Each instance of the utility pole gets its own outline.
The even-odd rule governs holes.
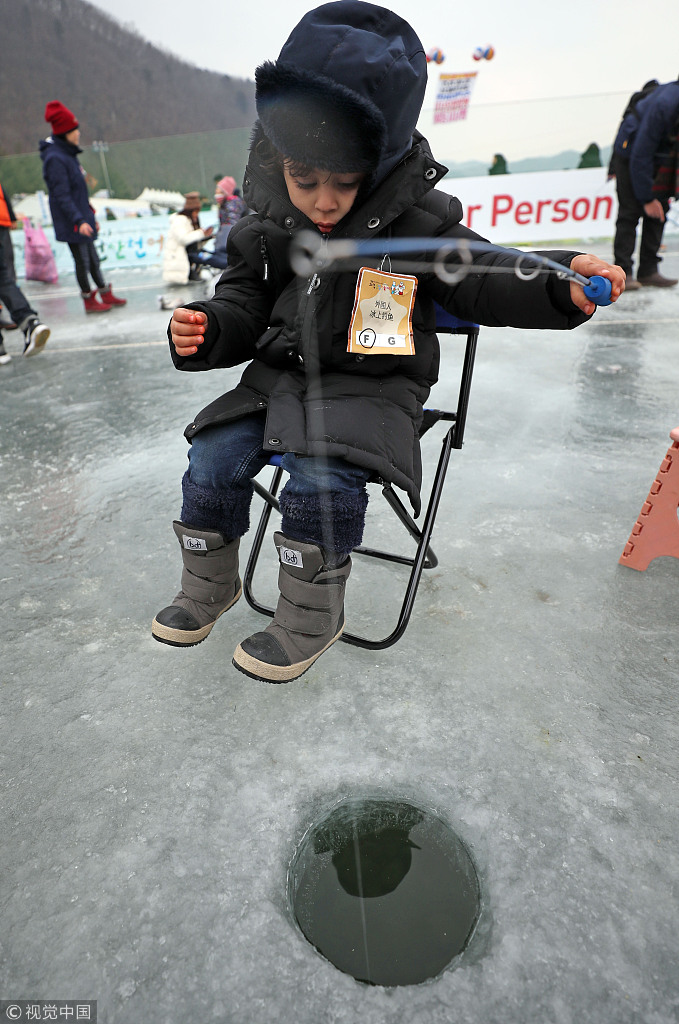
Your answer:
[[[113,197],[105,156],[105,154],[108,150],[108,143],[102,140],[96,140],[92,142],[92,150],[99,153],[103,173],[109,197]]]

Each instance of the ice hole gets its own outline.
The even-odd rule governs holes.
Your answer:
[[[463,842],[439,816],[401,800],[354,799],[344,800],[307,831],[293,857],[288,875],[288,894],[294,917],[305,938],[334,966],[362,982],[385,986],[412,985],[437,976],[462,954],[471,940],[480,912],[480,888],[474,864]]]

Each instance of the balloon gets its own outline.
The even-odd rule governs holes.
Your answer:
[[[445,56],[442,50],[438,48],[434,48],[427,52],[426,57],[426,62],[434,62],[437,64],[441,64],[445,60]]]
[[[473,52],[472,56],[475,61],[478,61],[483,59],[490,60],[494,57],[495,53],[494,48],[489,45],[485,47],[477,47]]]

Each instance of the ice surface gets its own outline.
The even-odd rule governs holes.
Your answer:
[[[340,1024],[473,1024],[672,1024],[679,1015],[677,879],[677,627],[679,562],[664,557],[639,574],[617,562],[678,422],[679,290],[633,292],[573,333],[482,330],[464,449],[454,453],[433,542],[441,563],[424,579],[407,633],[398,645],[377,655],[339,643],[297,683],[275,687],[249,680],[231,668],[232,650],[263,621],[242,601],[220,621],[206,643],[184,652],[152,641],[150,620],[178,589],[179,551],[170,523],[178,514],[186,451],[182,430],[197,410],[237,380],[239,370],[179,375],[168,357],[157,273],[119,271],[114,284],[130,305],[99,318],[84,316],[74,281],[26,287],[54,333],[41,356],[22,360],[16,335],[4,336],[14,360],[2,368],[0,540],[2,615],[2,997],[98,999],[102,1021]],[[340,799],[369,792],[410,800],[438,811],[467,844],[477,865],[484,901],[479,929],[460,965],[432,983],[390,990],[365,987],[323,960],[296,930],[286,899],[287,866],[305,830]],[[384,602],[402,586],[404,568],[357,560],[348,591],[347,622],[380,629]],[[458,376],[450,338],[435,405],[452,403]],[[376,491],[368,520],[382,542],[393,531]],[[665,272],[679,277],[679,252],[666,252]],[[427,463],[438,455],[438,439],[429,436]]]

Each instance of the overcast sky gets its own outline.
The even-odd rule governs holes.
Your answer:
[[[433,107],[437,72],[478,71],[472,99],[477,121],[475,143],[469,133],[473,125],[424,130],[430,138],[438,133],[437,151],[452,137],[460,150],[469,146],[495,152],[499,138],[506,138],[508,104],[523,101],[513,112],[523,114],[524,130],[517,119],[517,144],[523,153],[529,147],[529,117],[542,133],[549,127],[537,114],[547,110],[541,102],[548,98],[599,96],[601,100],[572,104],[573,118],[569,124],[563,102],[550,108],[562,131],[568,134],[567,144],[584,149],[590,141],[609,144],[625,98],[652,77],[666,82],[679,76],[679,0],[485,0],[460,3],[453,0],[396,0],[387,5],[410,21],[426,48],[440,47],[446,55],[445,63],[432,71],[425,109]],[[239,77],[253,78],[255,67],[264,60],[275,58],[293,26],[305,12],[319,5],[298,0],[198,0],[190,4],[183,0],[93,0],[95,5],[149,41],[198,66]],[[471,57],[474,47],[491,44],[496,52],[492,62],[475,62]],[[551,152],[554,147],[532,140],[535,152]]]

